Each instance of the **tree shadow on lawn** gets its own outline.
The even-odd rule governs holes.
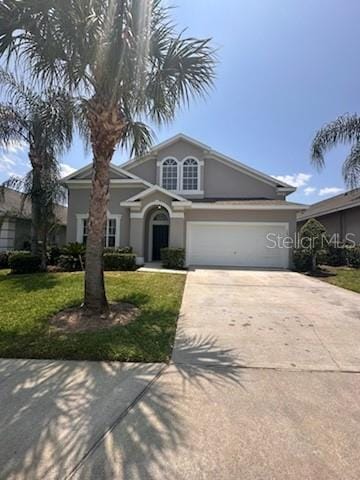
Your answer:
[[[0,276],[0,289],[2,282],[6,282],[8,287],[16,291],[31,292],[51,289],[55,287],[61,283],[61,279],[58,274],[41,273],[31,274],[13,274],[9,273],[8,275]]]
[[[128,364],[112,362],[30,361],[7,376],[0,391],[0,402],[2,409],[0,424],[0,463],[2,467],[2,478],[13,479],[43,478],[120,479],[158,479],[161,472],[163,478],[176,478],[175,466],[170,463],[173,455],[186,447],[188,429],[187,424],[187,410],[183,406],[183,382],[188,389],[200,387],[209,391],[214,388],[222,391],[227,385],[242,386],[242,370],[234,365],[233,351],[217,348],[215,339],[210,337],[202,338],[200,334],[195,338],[183,338],[184,348],[191,352],[195,365],[175,364]],[[206,357],[215,365],[217,358],[221,368],[208,368]],[[14,365],[6,361],[2,374],[6,377],[6,371]]]

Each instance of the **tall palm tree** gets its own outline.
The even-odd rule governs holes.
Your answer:
[[[342,171],[345,182],[350,188],[354,188],[360,185],[360,117],[355,114],[353,115],[344,115],[340,116],[334,121],[329,123],[318,131],[312,143],[311,152],[312,162],[318,167],[322,169],[325,165],[324,155],[326,151],[340,144],[351,143],[351,150],[343,165]]]
[[[203,96],[212,85],[214,77],[215,54],[208,39],[201,40],[185,37],[177,32],[174,23],[170,20],[170,9],[163,6],[161,0],[44,0],[38,3],[25,0],[3,0],[0,4],[0,55],[6,54],[8,59],[27,63],[33,74],[43,82],[60,82],[76,94],[80,101],[82,114],[79,120],[83,132],[91,144],[93,155],[92,187],[89,211],[89,229],[87,241],[84,306],[93,311],[107,311],[108,305],[105,293],[102,258],[107,207],[109,196],[109,166],[117,145],[130,147],[132,153],[139,154],[148,148],[152,141],[152,131],[145,121],[160,124],[173,120],[178,107],[188,104],[191,98]]]
[[[54,205],[62,196],[62,188],[59,183],[59,166],[57,160],[58,155],[71,144],[73,127],[73,106],[71,98],[61,89],[48,90],[40,94],[28,88],[23,81],[19,81],[10,73],[0,70],[0,86],[6,98],[6,102],[0,104],[0,143],[6,146],[14,142],[20,141],[26,143],[29,149],[28,155],[32,170],[23,178],[11,177],[4,185],[12,187],[20,187],[25,194],[31,198],[32,210],[32,225],[31,248],[33,254],[40,255],[42,268],[46,269],[46,253],[48,230],[54,219]],[[42,246],[39,252],[39,242]]]

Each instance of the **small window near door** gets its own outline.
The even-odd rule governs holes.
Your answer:
[[[116,219],[108,219],[107,224],[105,239],[105,243],[106,247],[115,247],[116,243],[116,229],[117,231]]]
[[[160,212],[154,216],[153,221],[154,222],[166,222],[168,221],[168,217],[166,213],[162,212]]]
[[[87,239],[88,235],[88,220],[87,218],[83,218],[82,221],[82,243],[85,244],[86,244]]]

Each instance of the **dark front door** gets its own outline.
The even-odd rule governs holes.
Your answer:
[[[161,259],[160,252],[162,248],[168,247],[169,225],[153,225],[153,233],[152,256],[152,261],[156,261]]]

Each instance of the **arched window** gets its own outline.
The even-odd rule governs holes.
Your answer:
[[[198,190],[199,184],[199,165],[197,160],[193,158],[189,158],[184,160],[183,164],[182,177],[182,181],[183,185],[182,186],[184,191],[194,191]]]
[[[157,212],[153,218],[153,222],[167,222],[168,220],[168,215],[164,212],[160,211],[158,214]]]
[[[162,164],[162,187],[169,190],[174,190],[174,191],[178,189],[178,164],[176,160],[172,158],[167,158]]]

